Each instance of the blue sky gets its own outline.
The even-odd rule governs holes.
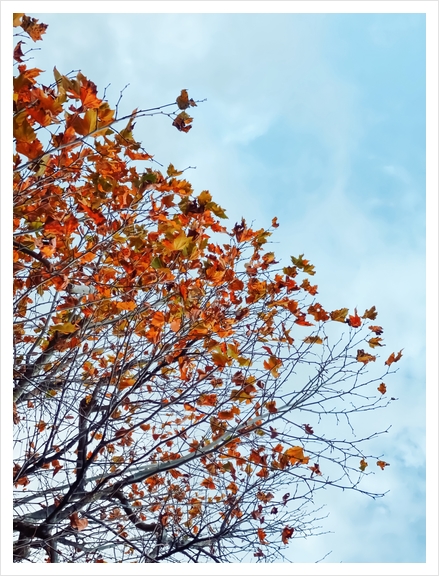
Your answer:
[[[34,53],[35,65],[47,71],[47,83],[51,83],[54,64],[62,74],[79,69],[102,89],[111,82],[106,94],[113,105],[127,83],[121,104],[122,113],[174,101],[182,88],[187,88],[191,97],[208,100],[193,110],[194,126],[189,134],[178,133],[164,117],[138,120],[135,134],[157,161],[178,167],[197,166],[187,174],[197,192],[207,188],[226,210],[231,225],[243,216],[260,227],[269,225],[273,216],[278,216],[280,227],[273,238],[275,253],[285,261],[302,253],[316,266],[320,300],[327,309],[377,306],[379,324],[384,326],[388,352],[405,349],[398,373],[387,383],[392,395],[398,398],[386,411],[376,413],[366,429],[393,428],[375,447],[392,466],[367,478],[367,489],[391,492],[376,502],[358,494],[327,492],[316,504],[326,504],[324,530],[334,532],[302,542],[292,553],[296,562],[315,562],[330,552],[325,563],[423,563],[426,559],[425,471],[426,329],[425,275],[426,271],[426,145],[426,20],[424,14],[57,14],[26,11],[49,25],[41,50]]]

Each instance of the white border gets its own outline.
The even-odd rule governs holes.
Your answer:
[[[9,452],[12,392],[9,385],[12,374],[10,363],[12,314],[10,304],[12,272],[11,251],[11,202],[12,177],[10,168],[11,146],[12,139],[4,136],[12,133],[9,93],[10,87],[10,48],[12,44],[12,12],[37,13],[282,13],[425,13],[427,24],[427,197],[427,410],[427,562],[416,564],[275,564],[268,565],[242,564],[238,572],[245,574],[269,574],[355,575],[386,574],[398,576],[428,575],[438,576],[437,546],[438,538],[438,423],[437,358],[438,340],[438,132],[438,4],[435,0],[397,1],[318,1],[236,1],[232,0],[214,1],[197,0],[187,1],[64,1],[24,1],[6,0],[1,2],[1,31],[2,41],[1,64],[2,93],[1,108],[2,131],[1,148],[1,172],[2,176],[1,207],[2,218],[1,237],[1,327],[0,338],[3,361],[1,368],[2,382],[2,453]],[[59,575],[59,568],[48,564],[12,564],[11,551],[12,546],[11,513],[9,504],[10,484],[10,468],[7,463],[2,469],[1,482],[3,499],[7,504],[2,507],[1,530],[1,575]],[[106,574],[175,574],[176,564],[143,565],[109,564],[87,569],[87,565],[71,566],[62,564],[62,573],[67,575]],[[181,575],[204,574],[207,568],[210,575],[218,575],[231,571],[231,566],[211,564],[201,566],[181,564],[177,570]]]

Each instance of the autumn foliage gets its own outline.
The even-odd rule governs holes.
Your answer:
[[[195,192],[183,172],[172,165],[158,171],[152,157],[133,136],[135,120],[160,113],[166,115],[185,139],[193,122],[186,110],[197,105],[183,88],[171,104],[120,115],[81,72],[69,75],[55,69],[51,86],[39,83],[40,70],[29,66],[24,50],[25,40],[39,41],[47,26],[18,13],[13,22],[20,40],[15,47],[14,108],[14,422],[15,448],[13,465],[15,560],[58,562],[278,561],[295,539],[311,534],[316,516],[307,506],[313,491],[330,486],[355,489],[372,456],[364,453],[364,438],[327,436],[326,424],[385,404],[389,368],[402,357],[400,352],[380,361],[377,351],[384,345],[374,306],[361,314],[347,309],[327,310],[311,279],[315,267],[301,254],[282,267],[268,247],[278,219],[267,229],[249,227],[245,219],[227,228],[226,213],[207,190]],[[382,367],[377,376],[369,376],[368,369]],[[381,470],[389,464],[374,458]]]

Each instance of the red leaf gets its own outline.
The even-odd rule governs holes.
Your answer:
[[[294,532],[294,528],[286,526],[283,530],[282,533],[282,541],[284,544],[288,544],[289,539],[291,538]]]
[[[347,321],[346,319],[346,322],[352,327],[356,328],[361,326],[361,318],[358,316],[357,311],[355,308],[354,315],[350,315]]]

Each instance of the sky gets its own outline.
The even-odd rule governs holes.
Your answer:
[[[426,563],[426,544],[426,282],[426,16],[422,13],[298,13],[146,13],[145,2],[138,2],[138,13],[102,13],[104,3],[93,3],[98,13],[82,13],[76,4],[71,13],[54,13],[57,2],[45,14],[34,1],[25,12],[49,25],[44,41],[36,46],[33,65],[46,71],[41,80],[52,83],[54,65],[63,74],[79,69],[94,82],[114,106],[126,84],[120,106],[121,113],[173,102],[184,87],[195,100],[207,99],[190,111],[195,120],[189,134],[179,133],[165,116],[137,120],[134,136],[165,167],[171,162],[179,169],[195,166],[186,173],[197,194],[207,188],[227,213],[230,225],[244,217],[258,227],[268,227],[276,215],[280,225],[272,239],[277,256],[288,266],[289,256],[303,254],[316,266],[315,282],[319,285],[319,300],[327,310],[344,307],[365,309],[375,305],[379,313],[377,322],[384,327],[388,353],[404,349],[398,372],[388,383],[391,395],[398,398],[387,410],[376,412],[368,426],[377,429],[392,428],[375,446],[390,466],[368,478],[367,489],[389,493],[377,501],[357,493],[319,493],[318,505],[325,504],[328,517],[322,525],[327,534],[298,542],[290,557],[296,562],[351,563]]]

